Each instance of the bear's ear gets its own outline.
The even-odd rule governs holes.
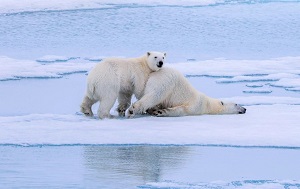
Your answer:
[[[147,52],[147,55],[150,56],[150,52]]]
[[[166,53],[164,53],[164,56],[166,56]]]

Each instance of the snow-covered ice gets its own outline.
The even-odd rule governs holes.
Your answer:
[[[63,74],[68,74],[72,73],[85,72],[89,71],[95,64],[87,61],[85,63],[67,62],[69,60],[74,58],[55,56],[46,56],[36,61],[32,60],[21,60],[9,58],[10,57],[0,56],[0,81],[11,80],[18,80],[24,78],[61,78]],[[47,62],[52,62],[57,64],[42,64]]]
[[[300,148],[300,134],[299,119],[300,105],[260,105],[258,106],[246,106],[248,112],[244,115],[215,115],[193,116],[174,118],[142,117],[134,119],[115,119],[109,120],[89,119],[81,115],[32,114],[32,115],[1,117],[0,122],[1,133],[0,144],[33,145],[40,145],[47,144],[51,145],[80,144],[164,144],[177,145],[192,144],[205,145],[228,146],[295,147]]]

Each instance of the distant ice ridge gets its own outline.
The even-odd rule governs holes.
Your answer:
[[[300,98],[289,97],[271,96],[246,96],[248,97],[242,96],[235,96],[237,97],[226,98],[222,98],[222,100],[227,101],[236,102],[241,105],[247,106],[258,105],[272,105],[279,104],[296,105],[300,105]],[[268,91],[267,89],[266,91]]]
[[[8,13],[31,12],[38,11],[61,10],[71,10],[88,9],[109,8],[125,6],[155,6],[160,5],[183,6],[201,6],[212,5],[225,2],[225,0],[200,0],[202,1],[196,0],[167,0],[163,1],[155,0],[126,0],[128,1],[120,0],[63,0],[65,1],[57,0],[46,1],[36,0],[29,0],[25,1],[13,0],[0,0],[0,13]]]
[[[278,57],[280,58],[275,58],[263,60],[234,60],[219,58],[210,60],[187,62],[177,63],[171,66],[180,70],[187,75],[194,76],[205,76],[222,77],[226,77],[233,82],[241,81],[245,80],[246,82],[249,78],[253,78],[249,80],[260,81],[256,78],[262,78],[266,77],[267,80],[276,80],[283,77],[295,78],[299,77],[300,73],[300,57]],[[242,76],[242,78],[232,78],[236,76]],[[275,75],[267,76],[271,74]]]
[[[216,59],[200,61],[190,61],[179,63],[170,63],[165,66],[173,67],[179,70],[188,77],[215,77],[217,83],[226,83],[249,82],[255,82],[273,87],[282,87],[289,91],[299,92],[300,84],[300,57],[282,57],[265,60],[240,60]],[[8,58],[10,57],[0,56],[0,81],[7,80],[13,80],[25,78],[60,78],[65,74],[89,71],[96,63],[101,61],[104,57],[100,56],[96,57],[78,57],[74,56],[70,57],[51,55],[46,55],[34,61],[32,60],[23,60]]]
[[[219,188],[226,189],[246,189],[253,188],[268,189],[272,188],[273,189],[294,188],[298,188],[300,187],[300,183],[299,181],[289,180],[281,180],[283,181],[275,180],[244,180],[240,181],[232,181],[228,183],[223,181],[219,181],[208,183],[187,183],[171,181],[153,182],[140,186],[138,186],[139,188],[152,189],[163,189],[167,188],[178,189],[204,189],[202,188],[211,189],[215,189]]]
[[[189,77],[202,76],[215,77],[217,83],[226,83],[249,82],[257,82],[269,85],[273,87],[281,87],[286,88],[286,90],[298,92],[300,85],[300,57],[282,57],[265,60],[239,60],[217,59],[201,61],[178,63],[169,65],[180,70]]]
[[[57,56],[50,56],[45,56],[35,61],[29,60],[23,60],[8,58],[10,57],[0,56],[0,81],[13,80],[18,80],[24,78],[61,78],[65,74],[77,73],[82,72],[86,72],[90,70],[96,63],[88,61],[83,61],[79,62],[76,60],[77,58]],[[75,60],[77,61],[68,61],[70,60]],[[52,64],[45,64],[50,63]]]
[[[47,55],[45,56],[44,56],[36,60],[37,62],[44,63],[60,62],[66,62],[70,60],[78,59],[80,57],[69,57],[61,56],[51,55]]]
[[[261,93],[265,94],[268,93],[272,93],[272,90],[266,89],[254,89],[248,90],[250,89],[247,89],[243,90],[243,93]]]

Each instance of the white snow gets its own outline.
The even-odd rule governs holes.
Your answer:
[[[171,118],[143,117],[132,119],[107,119],[103,120],[87,118],[82,115],[66,115],[44,114],[36,114],[20,116],[0,117],[0,144],[34,145],[47,144],[59,145],[66,144],[171,144],[182,145],[187,144],[210,145],[257,146],[288,147],[300,147],[300,132],[299,121],[300,105],[261,105],[259,106],[246,106],[248,113],[241,115],[213,115],[191,116]]]
[[[300,57],[281,57],[279,58],[275,58],[263,60],[240,60],[218,59],[207,60],[201,61],[189,62],[177,63],[174,67],[188,75],[201,75],[224,76],[233,76],[252,75],[254,76],[262,74],[300,74]]]

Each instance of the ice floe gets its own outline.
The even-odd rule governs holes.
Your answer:
[[[11,80],[16,80],[24,78],[61,78],[65,74],[75,73],[82,72],[87,72],[96,64],[88,61],[82,63],[76,62],[67,62],[69,61],[62,62],[58,62],[50,64],[42,64],[36,61],[28,60],[23,60],[8,58],[10,57],[0,56],[0,81]],[[54,60],[53,57],[49,57],[44,60]],[[57,60],[57,58],[54,59]]]
[[[213,115],[159,118],[155,117],[146,116],[134,119],[127,119],[123,118],[102,120],[87,118],[82,115],[70,114],[63,115],[51,114],[34,114],[19,116],[0,117],[0,144],[5,145],[49,145],[96,144],[149,144],[182,145],[192,144],[201,145],[234,146],[281,147],[300,147],[300,135],[299,118],[300,106],[296,106],[280,104],[277,105],[246,106],[248,113],[241,115]]]
[[[289,90],[298,91],[296,87],[300,87],[300,57],[283,57],[266,60],[234,60],[218,59],[199,61],[189,61],[182,63],[169,63],[165,66],[173,67],[179,70],[188,77],[211,77],[216,78],[216,83],[225,83],[252,82],[258,82],[265,85],[267,84],[273,87],[291,88]],[[35,60],[37,61],[15,59],[4,56],[0,56],[0,81],[7,80],[12,80],[24,78],[58,78],[67,73],[87,72],[97,63],[101,61],[104,57],[103,56],[82,58],[75,56],[65,56],[47,55]]]
[[[61,62],[66,62],[70,60],[77,59],[80,57],[69,57],[61,56],[51,55],[47,55],[45,56],[44,56],[40,58],[39,58],[35,61],[42,63],[46,63]]]

